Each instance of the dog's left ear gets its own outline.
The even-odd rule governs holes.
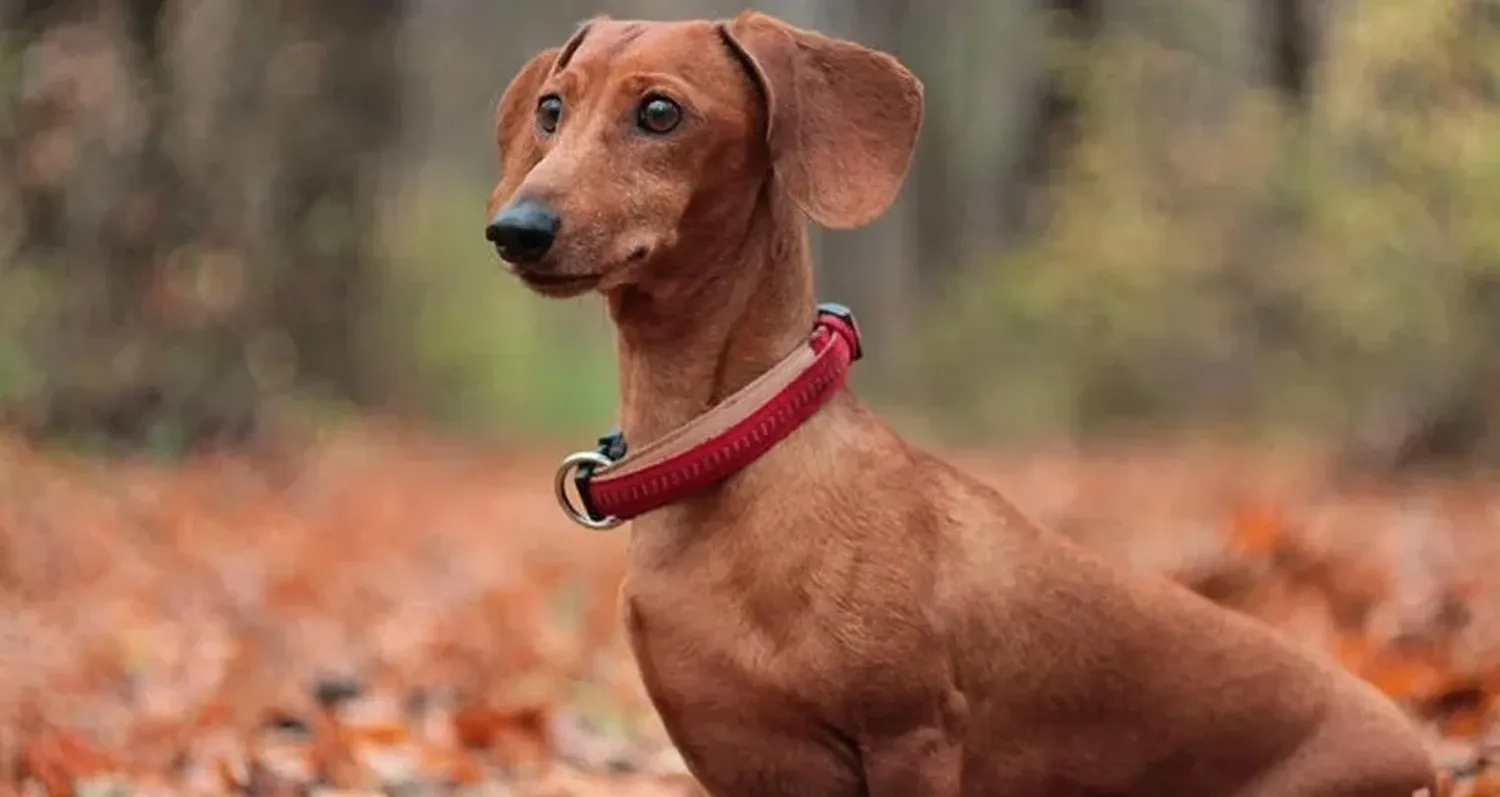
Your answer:
[[[496,138],[499,151],[500,178],[496,188],[497,195],[507,186],[517,186],[538,159],[538,141],[535,116],[538,93],[542,85],[553,72],[565,67],[586,36],[597,17],[584,22],[563,46],[545,49],[530,58],[508,84],[497,105],[495,114]],[[492,197],[492,205],[502,197]]]
[[[766,106],[766,134],[776,175],[791,196],[813,220],[829,228],[854,228],[874,220],[891,205],[902,184],[913,155],[923,115],[923,87],[920,81],[894,57],[854,43],[795,27],[762,13],[747,11],[718,27],[721,36],[758,85]]]

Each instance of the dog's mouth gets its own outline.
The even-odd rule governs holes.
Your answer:
[[[533,272],[511,267],[512,272],[529,288],[545,295],[570,296],[586,292],[599,284],[601,276],[597,274],[550,274]]]

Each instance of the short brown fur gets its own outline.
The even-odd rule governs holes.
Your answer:
[[[905,443],[847,390],[753,465],[707,493],[635,519],[622,598],[625,624],[648,692],[695,777],[714,795],[876,795],[880,797],[1405,797],[1433,780],[1430,757],[1399,711],[1368,685],[1249,619],[1230,613],[1165,580],[1132,574],[1028,521],[988,485]],[[815,309],[803,214],[829,227],[868,223],[890,204],[904,177],[921,122],[922,86],[893,57],[748,12],[732,20],[665,23],[594,19],[562,46],[534,56],[507,87],[496,114],[501,165],[489,212],[521,199],[547,202],[562,220],[555,244],[539,267],[516,271],[535,291],[552,297],[601,292],[617,327],[622,428],[641,445],[693,419],[773,365],[806,337]],[[652,91],[669,96],[684,108],[683,124],[667,136],[647,135],[633,126],[634,108]],[[555,92],[565,107],[555,133],[543,134],[533,118],[538,99]]]

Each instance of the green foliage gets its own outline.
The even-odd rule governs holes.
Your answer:
[[[1360,422],[1392,401],[1442,391],[1493,357],[1500,321],[1482,286],[1496,282],[1500,254],[1500,32],[1490,3],[1454,0],[1413,3],[1390,0],[1341,7],[1311,117],[1297,118],[1268,91],[1178,47],[1119,31],[1083,57],[1085,128],[1070,169],[1053,187],[1053,221],[1035,244],[965,274],[932,320],[934,341],[993,340],[994,360],[984,369],[931,360],[933,395],[969,427],[1005,434],[1058,427],[1086,432],[1166,419],[1336,428]]]
[[[1309,116],[1299,117],[1253,78],[1224,41],[1223,3],[1153,1],[1142,6],[1155,31],[1116,27],[1095,47],[1050,47],[1083,102],[1081,140],[1046,198],[1050,221],[1041,236],[964,271],[917,325],[926,333],[906,367],[924,401],[917,414],[968,435],[1120,431],[1122,426],[1193,423],[1312,428],[1337,434],[1390,407],[1463,390],[1473,374],[1494,367],[1500,319],[1500,35],[1495,0],[1369,0],[1337,9]],[[379,222],[381,267],[355,297],[355,396],[320,395],[306,383],[286,331],[240,323],[233,341],[205,333],[229,314],[205,288],[225,266],[203,240],[166,252],[159,286],[183,340],[142,337],[154,349],[142,381],[164,383],[169,402],[145,435],[145,447],[169,456],[195,433],[171,413],[208,398],[231,407],[292,397],[303,413],[332,423],[352,409],[349,399],[415,412],[467,431],[590,434],[609,421],[617,396],[609,326],[597,299],[554,303],[532,296],[506,275],[479,234],[487,184],[420,165],[406,190],[392,194]],[[0,223],[0,407],[40,406],[53,385],[117,379],[114,360],[60,356],[50,347],[86,286],[63,283],[67,269],[4,262],[10,243]],[[294,230],[301,254],[332,259],[362,232],[346,207],[318,203]],[[0,43],[0,96],[14,93],[16,54]],[[0,134],[11,108],[0,102]]]
[[[0,404],[12,404],[30,400],[43,386],[43,374],[26,342],[39,320],[46,318],[57,289],[36,269],[0,267]]]

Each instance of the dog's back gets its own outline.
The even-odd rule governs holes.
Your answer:
[[[1429,784],[1433,766],[1404,717],[1386,697],[1319,654],[1299,649],[1257,621],[1228,612],[1165,578],[1132,574],[1021,516],[1002,496],[945,463],[925,458],[922,481],[945,485],[948,528],[936,535],[951,546],[937,558],[939,594],[961,687],[970,700],[965,779],[972,794],[1138,795],[1145,797],[1221,795],[1406,795]],[[1313,755],[1336,765],[1306,769],[1299,765]]]

